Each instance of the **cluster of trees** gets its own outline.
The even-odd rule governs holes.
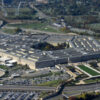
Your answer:
[[[90,93],[83,93],[80,95],[76,97],[70,97],[69,100],[94,100],[92,99],[100,97],[100,93],[98,92],[94,92]]]
[[[58,50],[68,48],[70,46],[66,43],[63,43],[59,44],[59,42],[57,46],[55,46],[46,42],[42,42],[44,43],[39,43],[35,45],[32,46],[32,48],[38,49],[46,51],[53,50]]]
[[[34,1],[32,0],[4,0],[4,3],[7,5],[18,5],[20,1],[25,2],[25,1],[29,2],[30,1]],[[2,2],[2,1],[1,0],[1,2]]]
[[[100,1],[98,0],[49,0],[49,3],[48,4],[40,5],[35,6],[47,15],[49,15],[56,18],[57,19],[62,19],[58,17],[60,17],[63,16],[65,21],[67,24],[68,25],[75,27],[82,28],[84,28],[95,31],[97,33],[99,33],[100,31],[94,30],[92,28],[88,27],[89,24],[98,23],[100,23],[100,12],[99,14],[100,8]],[[64,30],[66,29],[61,29]]]
[[[100,1],[98,0],[48,0],[49,2],[48,4],[38,5],[36,6],[43,11],[45,13],[49,15],[55,16],[60,15],[86,15],[93,14],[93,15],[100,11]],[[10,4],[14,5],[15,4],[19,4],[20,1],[24,1],[22,0],[4,0],[6,4]],[[23,0],[26,1],[34,1],[32,0]]]
[[[71,66],[70,65],[69,70],[72,70],[70,71],[75,72],[75,68]]]
[[[49,3],[45,5],[38,5],[37,8],[38,6],[40,10],[41,8],[41,10],[46,12],[47,14],[56,16],[57,15],[82,15],[86,14],[95,13],[95,11],[99,11],[100,9],[100,1],[98,0],[49,0]]]

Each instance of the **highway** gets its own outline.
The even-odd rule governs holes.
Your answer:
[[[92,91],[100,90],[100,83],[98,83],[96,84],[85,85],[75,86],[68,86],[64,88],[63,92],[65,92],[67,96],[72,96],[78,94],[82,94],[80,93]]]
[[[96,83],[98,84],[83,85],[77,86],[67,86],[65,87],[63,86],[57,90],[57,88],[55,87],[41,86],[26,86],[18,85],[20,86],[16,85],[0,85],[0,92],[11,92],[9,91],[18,92],[28,92],[37,91],[41,91],[50,92],[48,91],[55,92],[53,94],[47,97],[48,99],[48,97],[51,98],[55,97],[62,94],[63,95],[67,96],[68,97],[80,94],[84,92],[86,92],[100,90],[100,83]]]
[[[26,86],[18,85],[20,86],[14,85],[0,85],[0,91],[56,91],[57,88],[55,87],[41,86]],[[83,92],[91,91],[100,90],[100,83],[96,83],[98,84],[83,85],[77,86],[66,86],[63,90],[64,93],[65,91],[68,95],[69,96],[82,93]]]
[[[62,94],[64,96],[68,98],[68,97],[78,95],[84,92],[89,92],[93,91],[93,92],[97,90],[97,91],[100,90],[100,83],[96,83],[96,84],[85,85],[75,86],[64,86],[64,84],[59,87],[58,91],[57,91],[51,95],[48,96],[43,99],[43,100],[47,100],[52,98],[57,97],[57,96]]]
[[[1,85],[0,87],[0,91],[16,91],[14,92],[19,91],[23,91],[21,92],[30,91],[55,91],[56,89],[56,87],[52,87],[42,86],[22,86],[18,85],[20,86],[14,85]]]

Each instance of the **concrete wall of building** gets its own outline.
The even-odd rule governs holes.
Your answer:
[[[59,59],[55,60],[55,65],[59,64],[63,64],[68,63],[68,58],[57,58]]]
[[[94,59],[96,59],[100,58],[100,52],[88,54],[89,55],[76,56],[78,57],[75,56],[69,57],[69,60],[66,56],[66,58],[56,58],[56,61],[55,59],[51,60],[53,59],[49,60],[41,61],[34,61],[20,57],[17,56],[13,54],[10,54],[6,52],[0,51],[0,56],[7,58],[12,58],[12,59],[17,61],[18,64],[27,65],[32,69],[41,68],[49,67],[54,66],[58,64],[69,63],[74,63],[86,61]]]
[[[69,62],[74,63],[86,61],[94,59],[99,59],[100,57],[100,53],[99,52],[97,53],[91,54],[79,56],[77,57],[69,57]]]
[[[12,59],[17,61],[18,64],[24,65],[28,65],[31,69],[35,69],[36,67],[35,66],[35,62],[27,59],[25,59],[21,57],[19,57],[15,55],[9,54],[5,52],[0,52],[0,56],[6,58],[12,58]]]
[[[94,54],[93,54],[82,56],[82,61],[86,61],[94,59],[96,59],[100,58],[100,53],[96,53]]]
[[[67,62],[71,63],[82,62],[82,57],[80,56],[76,56],[78,57],[69,57],[69,61]]]
[[[55,66],[55,61],[53,60],[44,60],[46,61],[42,61],[38,62],[40,61],[36,62],[36,68],[40,68],[49,67]]]
[[[54,66],[58,64],[63,64],[68,63],[68,58],[58,58],[60,59],[53,60],[49,60],[38,62],[40,61],[36,62],[36,68],[51,67]]]

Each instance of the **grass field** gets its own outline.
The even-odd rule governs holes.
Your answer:
[[[53,87],[57,86],[63,82],[62,80],[52,80],[54,81],[50,81],[39,84],[39,86],[55,86]]]
[[[49,25],[48,26],[48,22],[40,23],[42,22],[36,22],[34,23],[29,23],[15,24],[7,24],[7,26],[12,27],[22,28],[31,29],[43,31],[49,32],[62,33],[64,32],[59,29],[56,29],[53,27]]]
[[[7,66],[1,65],[0,64],[0,68],[4,70],[8,70]]]
[[[100,78],[96,78],[94,79],[88,79],[83,81],[88,84],[90,83],[93,83],[100,82]]]
[[[47,26],[47,23],[36,22],[34,23],[28,23],[16,24],[9,24],[6,26],[16,27],[21,28],[25,28],[30,29],[28,28],[33,29],[42,29],[42,28]]]
[[[95,76],[100,75],[100,73],[99,73],[94,70],[83,65],[79,65],[78,67],[82,70],[86,72],[92,76]]]
[[[8,16],[5,18],[12,19],[32,19],[36,18],[36,14],[37,12],[36,11],[31,9],[27,7],[23,7],[25,8],[20,8],[19,13],[19,15],[16,15],[16,13],[17,9],[15,8],[6,8],[6,9]]]
[[[0,29],[4,32],[10,34],[15,34],[15,29],[9,29],[3,28],[5,29]]]
[[[100,23],[96,23],[92,24],[88,24],[88,27],[94,30],[100,30]]]

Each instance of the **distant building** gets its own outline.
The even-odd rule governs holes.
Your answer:
[[[41,3],[46,4],[48,3],[48,0],[36,0],[37,3]]]
[[[61,28],[59,27],[62,27],[61,24],[55,23],[53,23],[53,26]]]

